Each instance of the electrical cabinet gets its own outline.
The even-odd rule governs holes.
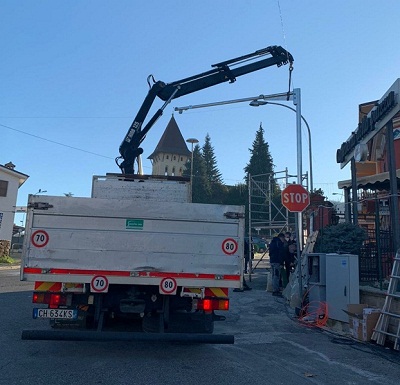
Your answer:
[[[342,310],[347,310],[347,304],[359,304],[359,264],[357,255],[343,254],[311,253],[307,255],[308,259],[308,292],[310,312],[319,307],[319,303],[326,302],[328,309],[328,318],[344,322],[348,322],[348,315]]]
[[[344,322],[348,322],[348,315],[342,310],[347,310],[347,304],[359,304],[359,264],[357,255],[345,254],[325,254],[326,274],[326,300],[328,307],[328,314],[330,319],[337,320]]]
[[[309,312],[312,313],[318,310],[321,302],[326,302],[326,253],[311,253],[307,255],[308,259],[308,277],[309,287],[308,285]]]

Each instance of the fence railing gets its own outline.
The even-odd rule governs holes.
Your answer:
[[[381,231],[379,235],[379,239],[376,239],[375,231],[369,231],[367,240],[364,243],[360,251],[359,262],[360,282],[376,282],[381,283],[388,279],[392,269],[395,252],[393,247],[392,236],[389,231]]]

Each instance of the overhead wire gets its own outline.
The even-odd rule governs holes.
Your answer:
[[[100,154],[96,153],[76,147],[72,146],[49,139],[33,134],[14,128],[0,123],[0,126],[8,129],[14,131],[42,140],[55,144],[72,149],[86,153],[97,156],[109,159],[113,159],[113,158]]]
[[[284,43],[283,45],[287,52],[289,52],[287,46],[286,36],[283,19],[282,12],[280,5],[280,1],[278,0],[277,1],[277,2],[279,13],[282,31],[283,39]],[[292,80],[293,64],[291,61],[289,67],[288,91],[287,96],[287,100],[291,99],[290,98],[291,86]]]

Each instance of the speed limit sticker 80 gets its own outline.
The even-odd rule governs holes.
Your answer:
[[[232,255],[236,253],[238,249],[238,245],[237,241],[232,238],[228,238],[224,240],[222,244],[222,249],[224,253],[228,255]]]
[[[159,286],[159,290],[160,294],[168,295],[172,295],[176,294],[177,288],[177,283],[175,279],[170,277],[168,277],[162,279]]]

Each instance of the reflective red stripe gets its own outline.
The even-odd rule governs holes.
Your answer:
[[[50,274],[61,275],[66,275],[64,274],[73,275],[96,275],[100,274],[110,276],[130,277],[132,272],[126,271],[117,271],[95,270],[62,269],[50,269],[46,271],[46,275]],[[146,272],[142,271],[137,273],[139,277],[149,277],[151,278],[158,277],[162,278],[167,277],[181,278],[202,279],[215,279],[215,274],[207,274],[185,273],[161,272]],[[42,274],[42,269],[38,268],[24,268],[24,274]],[[240,281],[240,275],[224,275],[224,280]]]

